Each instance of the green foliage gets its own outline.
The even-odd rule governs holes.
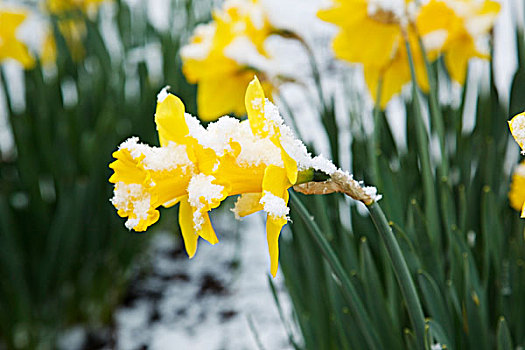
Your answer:
[[[281,265],[292,301],[296,320],[304,339],[303,349],[429,349],[437,342],[449,349],[508,349],[525,345],[525,285],[525,226],[508,202],[509,176],[504,169],[510,135],[506,120],[524,109],[525,79],[525,60],[521,59],[512,85],[510,102],[502,101],[496,91],[491,63],[488,91],[481,90],[477,97],[475,128],[464,131],[462,121],[467,103],[465,91],[459,106],[440,105],[437,98],[438,84],[451,84],[445,79],[437,80],[437,72],[445,69],[439,61],[428,66],[432,90],[427,97],[414,88],[411,100],[406,102],[406,150],[398,148],[384,113],[376,109],[374,117],[374,134],[368,137],[363,127],[363,109],[359,100],[349,95],[352,140],[350,153],[354,176],[376,186],[384,198],[379,202],[389,221],[381,221],[381,207],[351,203],[338,195],[318,196],[308,199],[301,195],[292,196],[291,225],[281,241]],[[333,123],[333,101],[327,100],[321,109],[322,119],[333,151],[340,131]],[[441,157],[430,153],[430,139],[437,139]],[[425,127],[423,111],[426,107],[430,113],[430,128]],[[521,32],[517,37],[521,58],[525,44]],[[345,297],[349,288],[355,292],[352,302]],[[328,246],[310,233],[317,230]],[[364,310],[355,309],[355,304],[364,305]],[[368,341],[371,333],[378,338]],[[339,271],[338,264],[345,270]]]
[[[21,110],[13,107],[4,70],[0,66],[2,89],[8,103],[9,122],[13,131],[16,153],[0,161],[0,285],[0,342],[9,348],[54,348],[58,331],[75,324],[99,325],[110,322],[112,311],[120,300],[130,272],[131,262],[145,249],[148,236],[128,232],[109,201],[113,187],[107,180],[112,172],[108,167],[114,147],[130,135],[138,135],[144,142],[157,143],[153,117],[157,92],[168,83],[172,91],[183,98],[191,113],[196,111],[195,88],[187,84],[182,75],[180,58],[176,55],[187,31],[160,32],[149,24],[144,7],[135,12],[119,0],[113,4],[122,50],[122,56],[112,54],[101,32],[102,18],[85,19],[87,34],[83,44],[86,54],[81,61],[74,63],[57,25],[58,18],[52,18],[58,51],[55,73],[39,66],[25,73],[25,108]],[[159,44],[162,79],[155,80],[148,68],[145,55],[137,55],[144,45]],[[184,22],[183,28],[190,30],[195,24],[191,1],[177,1],[172,4],[173,17]]]

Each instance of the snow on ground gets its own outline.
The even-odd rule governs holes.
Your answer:
[[[133,283],[125,305],[116,311],[114,333],[117,349],[139,349],[145,346],[149,349],[254,349],[258,348],[256,336],[265,349],[289,349],[290,345],[268,283],[269,269],[269,259],[262,216],[255,214],[245,219],[235,227],[231,213],[219,212],[213,225],[221,239],[215,247],[201,240],[196,256],[189,260],[175,237],[168,233],[158,233],[153,239],[151,250],[153,259],[151,271],[144,278]],[[279,275],[274,279],[286,315],[290,316],[290,302],[282,286],[283,278]],[[249,318],[253,324],[254,332],[250,327]],[[238,229],[238,236],[234,233]]]

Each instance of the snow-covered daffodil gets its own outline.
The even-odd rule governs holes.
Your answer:
[[[25,68],[30,68],[34,66],[35,61],[25,44],[22,43],[17,37],[16,33],[19,26],[25,21],[27,14],[23,12],[14,10],[0,9],[0,62],[1,62],[7,59],[13,59],[17,61]]]
[[[451,78],[460,84],[464,84],[469,60],[474,57],[489,59],[488,45],[484,45],[488,34],[492,28],[501,6],[498,2],[491,0],[431,0],[421,8],[416,21],[417,29],[423,40],[430,59],[434,61],[441,53],[444,57],[444,61]]]
[[[115,171],[109,181],[115,184],[112,202],[121,217],[127,218],[126,227],[139,231],[144,231],[159,219],[158,206],[170,207],[180,202],[179,221],[187,253],[191,258],[195,254],[199,236],[213,244],[218,241],[210,221],[208,212],[217,207],[226,197],[240,195],[233,210],[238,218],[263,210],[267,214],[266,229],[272,275],[277,274],[279,250],[278,243],[281,230],[289,218],[288,191],[294,184],[301,193],[320,193],[343,192],[368,204],[378,198],[373,188],[364,188],[348,174],[339,170],[328,160],[320,156],[312,157],[304,145],[283,122],[276,106],[267,98],[258,79],[254,78],[249,84],[245,96],[245,105],[249,119],[243,121],[227,116],[221,118],[204,128],[195,117],[184,113],[184,106],[179,99],[163,90],[159,95],[155,120],[159,135],[160,147],[153,147],[139,143],[138,138],[133,137],[122,143],[113,156],[117,159],[109,165]],[[332,182],[312,184],[312,181],[325,181],[332,176]],[[315,173],[323,175],[316,179]]]
[[[233,113],[239,116],[245,115],[244,93],[255,72],[262,76],[264,68],[267,64],[268,55],[264,48],[264,41],[274,30],[268,20],[264,9],[259,0],[226,0],[221,9],[214,10],[212,14],[214,20],[208,24],[199,25],[195,30],[189,44],[180,49],[183,62],[183,72],[190,83],[198,84],[197,97],[198,112],[201,119],[207,121],[215,120],[222,115]],[[265,78],[263,84],[267,92],[271,92],[271,86]]]
[[[209,219],[208,211],[218,206],[227,194],[225,187],[215,183],[215,178],[211,175],[213,166],[216,161],[216,154],[210,149],[205,149],[199,145],[196,139],[190,136],[187,121],[194,117],[185,114],[182,102],[176,96],[162,92],[159,97],[155,119],[159,135],[160,147],[152,147],[139,143],[135,136],[122,143],[113,155],[117,159],[109,166],[115,171],[109,181],[115,184],[114,196],[111,201],[121,217],[127,217],[126,227],[139,231],[144,231],[159,219],[158,207],[162,206],[169,207],[180,202],[179,221],[186,249],[190,258],[196,253],[198,236],[213,244],[218,242]]]

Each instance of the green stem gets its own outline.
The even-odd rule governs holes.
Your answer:
[[[430,233],[432,243],[436,246],[437,251],[440,251],[440,231],[439,213],[437,203],[437,196],[434,181],[434,176],[430,160],[430,156],[428,147],[429,141],[423,120],[420,102],[418,95],[418,88],[413,58],[409,41],[405,38],[405,43],[408,57],[412,79],[412,88],[413,106],[415,115],[416,135],[418,143],[420,162],[421,162],[423,187],[425,196],[425,212],[428,219],[428,229]]]
[[[420,301],[412,278],[405,260],[398,243],[390,227],[380,206],[375,202],[367,207],[374,223],[386,247],[397,279],[406,304],[409,316],[415,331],[416,336],[420,348],[423,349],[425,342],[425,320]]]
[[[349,278],[340,261],[311,215],[296,194],[291,191],[290,196],[295,208],[307,227],[309,232],[337,278],[339,279],[343,294],[345,297],[361,331],[369,348],[372,349],[385,349],[380,342],[379,336],[372,325],[372,322],[355,288]]]
[[[382,78],[379,79],[377,90],[376,99],[373,112],[374,126],[372,141],[369,145],[369,150],[370,164],[372,164],[372,179],[371,183],[375,183],[380,189],[381,185],[379,173],[378,154],[380,151],[380,128],[381,124],[379,120],[381,111],[381,100],[382,82]]]
[[[448,177],[448,166],[446,154],[446,147],[445,130],[443,116],[439,107],[438,90],[439,89],[436,71],[435,71],[430,63],[424,46],[420,36],[418,37],[419,45],[420,50],[421,50],[425,65],[430,88],[429,95],[430,104],[431,122],[438,135],[440,143],[441,159],[441,175],[444,177]]]

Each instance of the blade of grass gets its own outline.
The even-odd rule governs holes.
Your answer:
[[[375,202],[367,206],[373,221],[385,244],[388,252],[406,304],[408,313],[413,327],[415,331],[417,342],[420,349],[424,348],[425,340],[425,323],[424,316],[418,295],[407,265],[398,243],[386,219],[380,206]]]
[[[318,225],[302,203],[298,196],[293,191],[290,195],[293,205],[304,222],[309,232],[321,251],[326,260],[332,269],[335,275],[340,281],[343,292],[356,319],[360,330],[364,336],[368,346],[372,349],[383,349],[380,343],[379,336],[376,331],[372,326],[371,320],[367,313],[362,301],[350,280],[340,261],[324,236]]]

